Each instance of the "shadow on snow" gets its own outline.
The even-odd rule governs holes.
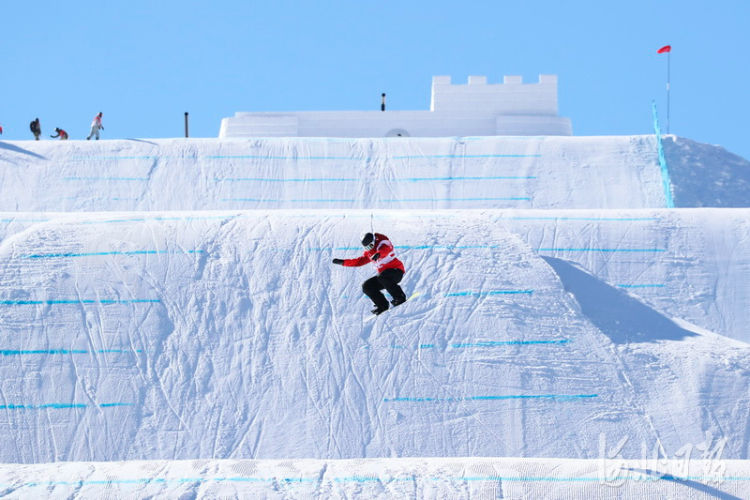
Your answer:
[[[679,326],[669,318],[621,290],[609,285],[568,261],[550,257],[542,256],[558,275],[566,291],[573,294],[587,318],[615,343],[620,344],[632,342],[651,342],[661,340],[680,340],[697,334]]]

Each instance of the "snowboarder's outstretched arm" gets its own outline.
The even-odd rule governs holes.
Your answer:
[[[365,265],[371,262],[371,260],[375,260],[365,254],[355,259],[333,259],[333,264],[341,265],[347,267],[357,267]]]

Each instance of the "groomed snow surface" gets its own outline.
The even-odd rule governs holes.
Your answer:
[[[750,208],[668,209],[653,136],[581,138],[310,139],[0,142],[0,337],[0,461],[13,465],[0,466],[0,491],[9,496],[238,496],[242,497],[373,496],[581,497],[599,496],[746,497],[750,495],[750,335],[746,327],[750,318]],[[371,228],[389,235],[408,270],[403,283],[410,301],[373,320],[360,285],[375,269],[332,266],[331,258],[360,255],[359,236]],[[701,191],[677,183],[688,176],[685,157],[726,184],[725,206],[741,206],[748,163],[719,149],[671,137],[664,142],[670,163],[684,160],[674,182],[675,203],[702,206]]]

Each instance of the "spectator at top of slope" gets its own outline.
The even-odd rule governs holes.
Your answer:
[[[38,117],[36,119],[31,122],[30,123],[30,129],[35,138],[35,140],[39,140],[39,138],[41,134],[41,130],[40,121]]]
[[[55,128],[56,135],[50,135],[51,138],[55,138],[59,137],[61,141],[62,140],[67,140],[69,137],[67,132],[62,129],[58,128]]]
[[[100,136],[99,130],[103,130],[102,117],[103,113],[99,112],[92,121],[91,126],[91,131],[86,140],[90,140],[92,136],[97,140],[99,140]]]

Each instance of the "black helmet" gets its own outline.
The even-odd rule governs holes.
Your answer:
[[[373,234],[368,232],[369,233],[365,233],[361,241],[362,245],[369,250],[373,249],[375,245],[375,238]]]

